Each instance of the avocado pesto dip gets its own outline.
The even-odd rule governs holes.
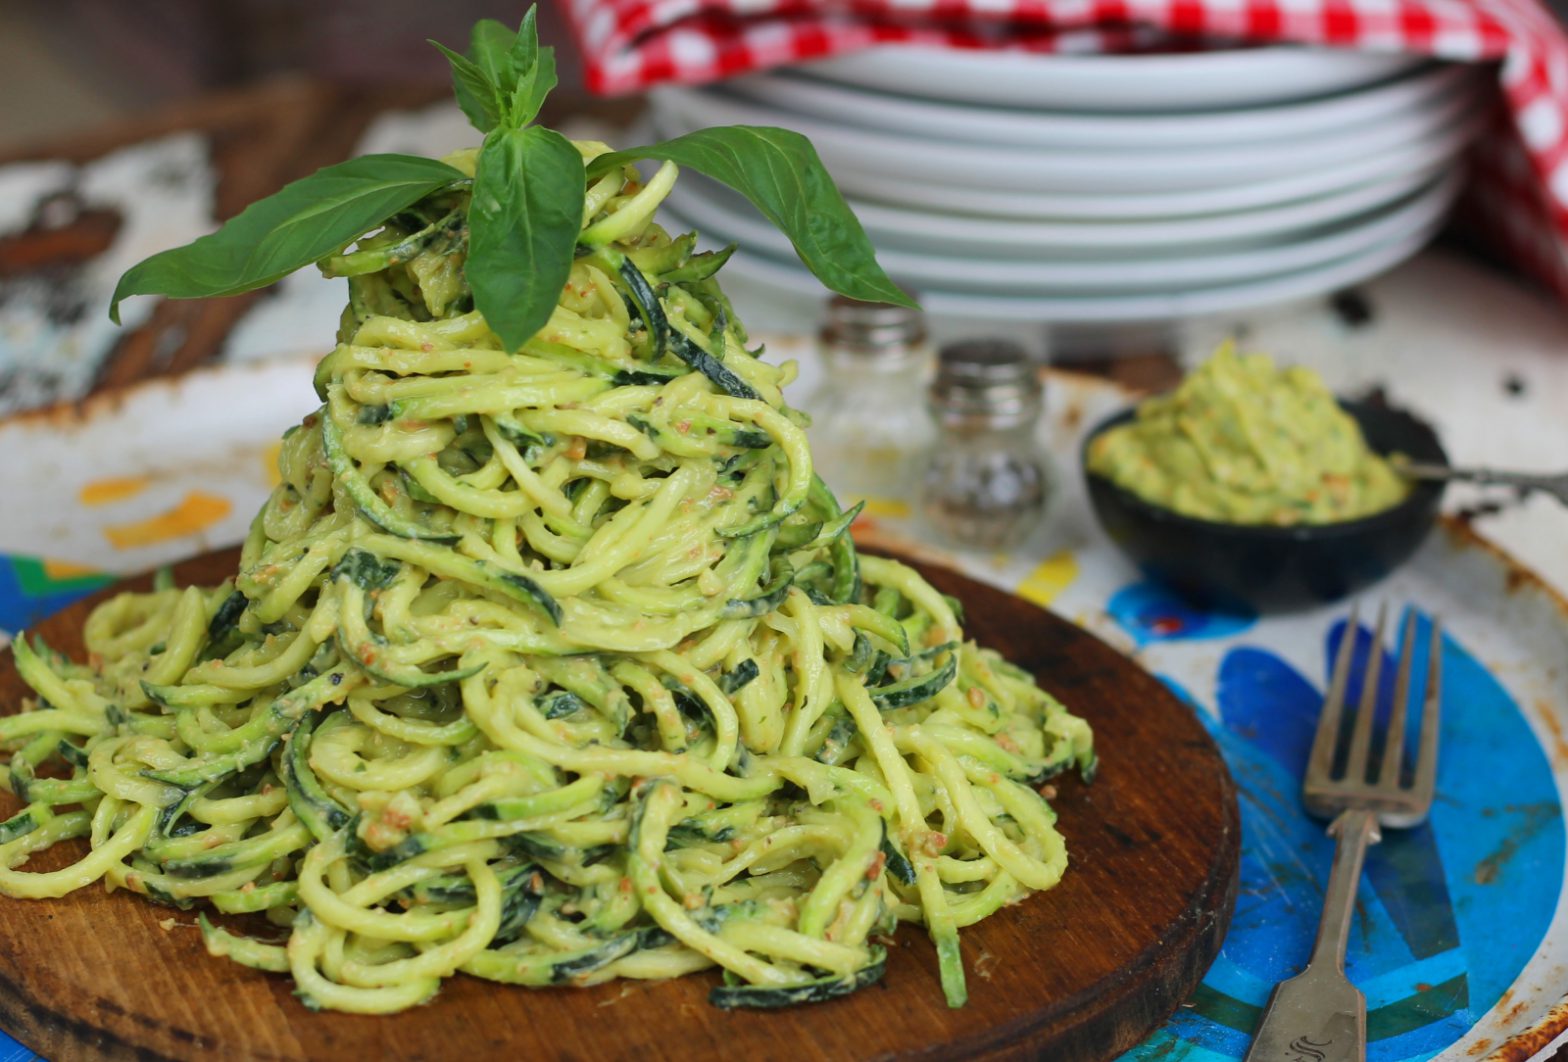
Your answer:
[[[1356,422],[1343,409],[1315,372],[1302,366],[1278,368],[1266,354],[1238,355],[1228,343],[1171,392],[1145,400],[1132,420],[1104,432],[1089,445],[1087,468],[1152,503],[1194,518],[1237,524],[1321,524],[1357,519],[1390,508],[1405,498],[1409,488],[1384,458],[1370,451]]]

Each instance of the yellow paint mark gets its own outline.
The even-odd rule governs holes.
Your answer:
[[[905,502],[893,499],[877,498],[866,498],[863,513],[869,516],[885,518],[907,518],[911,512],[910,506]]]
[[[201,532],[226,517],[232,509],[231,503],[225,498],[196,491],[188,492],[174,509],[146,520],[104,527],[104,533],[114,548],[122,550],[147,546]]]
[[[1017,593],[1022,597],[1041,606],[1046,606],[1052,603],[1058,595],[1075,581],[1079,573],[1079,566],[1072,552],[1064,549],[1048,558],[1034,568],[1018,587]]]
[[[278,440],[271,443],[264,452],[263,461],[266,475],[269,486],[275,488],[281,484],[282,478],[279,463],[281,455],[282,441]]]
[[[43,572],[46,577],[52,580],[68,580],[97,574],[99,569],[89,566],[54,560],[44,559],[43,564]]]
[[[100,506],[133,497],[145,489],[151,480],[148,476],[131,476],[129,477],[111,477],[95,480],[85,485],[80,491],[78,497],[81,503],[88,506]]]

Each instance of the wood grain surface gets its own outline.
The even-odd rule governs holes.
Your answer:
[[[971,1001],[959,1011],[944,1006],[932,945],[919,928],[901,928],[882,983],[841,1000],[782,1012],[723,1012],[705,1002],[715,974],[698,974],[674,981],[535,990],[500,986],[458,975],[430,1005],[387,1018],[310,1012],[292,995],[290,981],[205,955],[192,912],[175,911],[94,886],[57,901],[0,900],[0,1026],[48,1058],[391,1058],[658,1059],[1045,1058],[1067,1062],[1112,1056],[1148,1036],[1194,988],[1219,949],[1235,899],[1240,831],[1234,786],[1215,747],[1193,714],[1136,664],[1073,625],[1033,605],[940,569],[925,569],[934,584],[965,601],[969,633],[1024,667],[1094,726],[1102,767],[1092,785],[1064,775],[1055,804],[1071,858],[1064,882],[962,932]],[[83,602],[38,627],[52,645],[79,658]],[[216,582],[233,571],[235,553],[198,558],[175,569],[181,581]],[[14,712],[24,691],[8,653],[0,654],[0,710]],[[41,868],[60,864],[66,852],[36,860]],[[75,858],[82,842],[59,846]]]

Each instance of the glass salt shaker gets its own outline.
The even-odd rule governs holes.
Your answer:
[[[1000,551],[1017,545],[1038,522],[1044,512],[1051,487],[1050,465],[1036,441],[1036,428],[1042,407],[1042,384],[1026,350],[1014,343],[1000,340],[967,340],[944,346],[939,354],[936,376],[929,389],[929,409],[940,430],[924,474],[921,506],[927,525],[952,547]]]
[[[932,357],[925,320],[919,310],[834,296],[829,302],[818,344],[824,376],[803,407],[813,420],[808,431],[816,470],[846,508],[862,500],[874,503],[886,515],[908,514],[917,495],[922,467],[935,431],[924,410],[924,391]]]

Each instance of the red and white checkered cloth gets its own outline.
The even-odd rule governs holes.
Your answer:
[[[1568,299],[1568,35],[1539,0],[564,0],[583,55],[589,88],[603,94],[625,93],[665,82],[698,83],[889,43],[1057,52],[1132,51],[1197,46],[1199,42],[1292,42],[1389,52],[1404,51],[1457,61],[1497,62],[1506,108],[1476,148],[1476,174],[1466,212],[1505,255]]]

